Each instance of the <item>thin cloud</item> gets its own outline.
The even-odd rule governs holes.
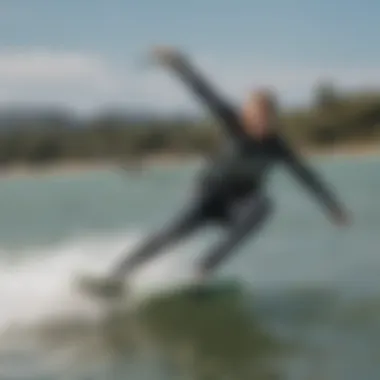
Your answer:
[[[37,49],[28,49],[24,50],[0,50],[0,104],[5,105],[10,103],[53,104],[89,111],[101,108],[114,106],[131,108],[135,107],[142,108],[147,107],[163,111],[192,109],[200,109],[199,105],[180,83],[171,78],[162,70],[139,70],[132,64],[119,65],[98,55],[76,52],[66,52]],[[342,67],[326,68],[272,66],[247,62],[242,63],[206,57],[200,57],[195,60],[214,84],[233,101],[241,99],[245,92],[253,87],[269,85],[277,89],[284,103],[304,102],[309,100],[311,89],[318,79],[331,78],[340,88],[375,87],[380,85],[380,68],[358,68]]]

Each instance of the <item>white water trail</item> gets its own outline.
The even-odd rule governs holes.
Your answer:
[[[39,250],[25,250],[17,261],[7,261],[3,258],[10,255],[1,255],[0,264],[0,337],[10,329],[25,328],[36,326],[56,320],[75,319],[89,323],[96,322],[101,317],[102,309],[99,303],[84,296],[73,287],[73,278],[84,273],[106,274],[125,249],[131,248],[140,240],[140,234],[120,234],[113,235],[86,237]],[[172,286],[191,279],[192,267],[189,263],[184,265],[185,258],[182,251],[174,250],[151,262],[134,275],[132,279],[132,288],[137,293],[145,293]]]

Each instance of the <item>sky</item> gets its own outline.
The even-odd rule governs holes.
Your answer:
[[[184,86],[161,68],[146,67],[141,60],[152,46],[161,44],[175,46],[186,52],[221,93],[234,103],[242,99],[246,90],[267,85],[277,89],[281,102],[288,105],[310,102],[313,86],[320,80],[331,80],[341,89],[376,88],[380,83],[380,51],[378,47],[380,3],[376,0],[182,0],[0,0],[0,106],[15,104],[64,106],[82,112],[96,112],[105,108],[146,108],[159,111],[195,110],[202,107]]]

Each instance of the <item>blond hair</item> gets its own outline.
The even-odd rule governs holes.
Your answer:
[[[279,109],[277,99],[274,93],[270,89],[262,88],[251,92],[248,97],[243,106],[243,116],[247,121],[255,119],[257,114],[264,109],[264,113],[268,115],[269,119],[271,120],[271,124],[277,124],[279,116]]]
[[[252,104],[259,104],[267,108],[270,113],[277,114],[278,110],[278,103],[277,98],[273,91],[267,88],[262,88],[251,92],[248,102]]]

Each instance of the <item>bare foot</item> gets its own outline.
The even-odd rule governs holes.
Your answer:
[[[202,285],[206,282],[208,275],[206,271],[199,269],[196,274],[196,281],[198,285]]]
[[[97,297],[106,298],[110,298],[119,297],[123,295],[124,289],[124,285],[122,281],[105,278],[82,278],[79,282],[80,288],[89,294],[91,294]]]

